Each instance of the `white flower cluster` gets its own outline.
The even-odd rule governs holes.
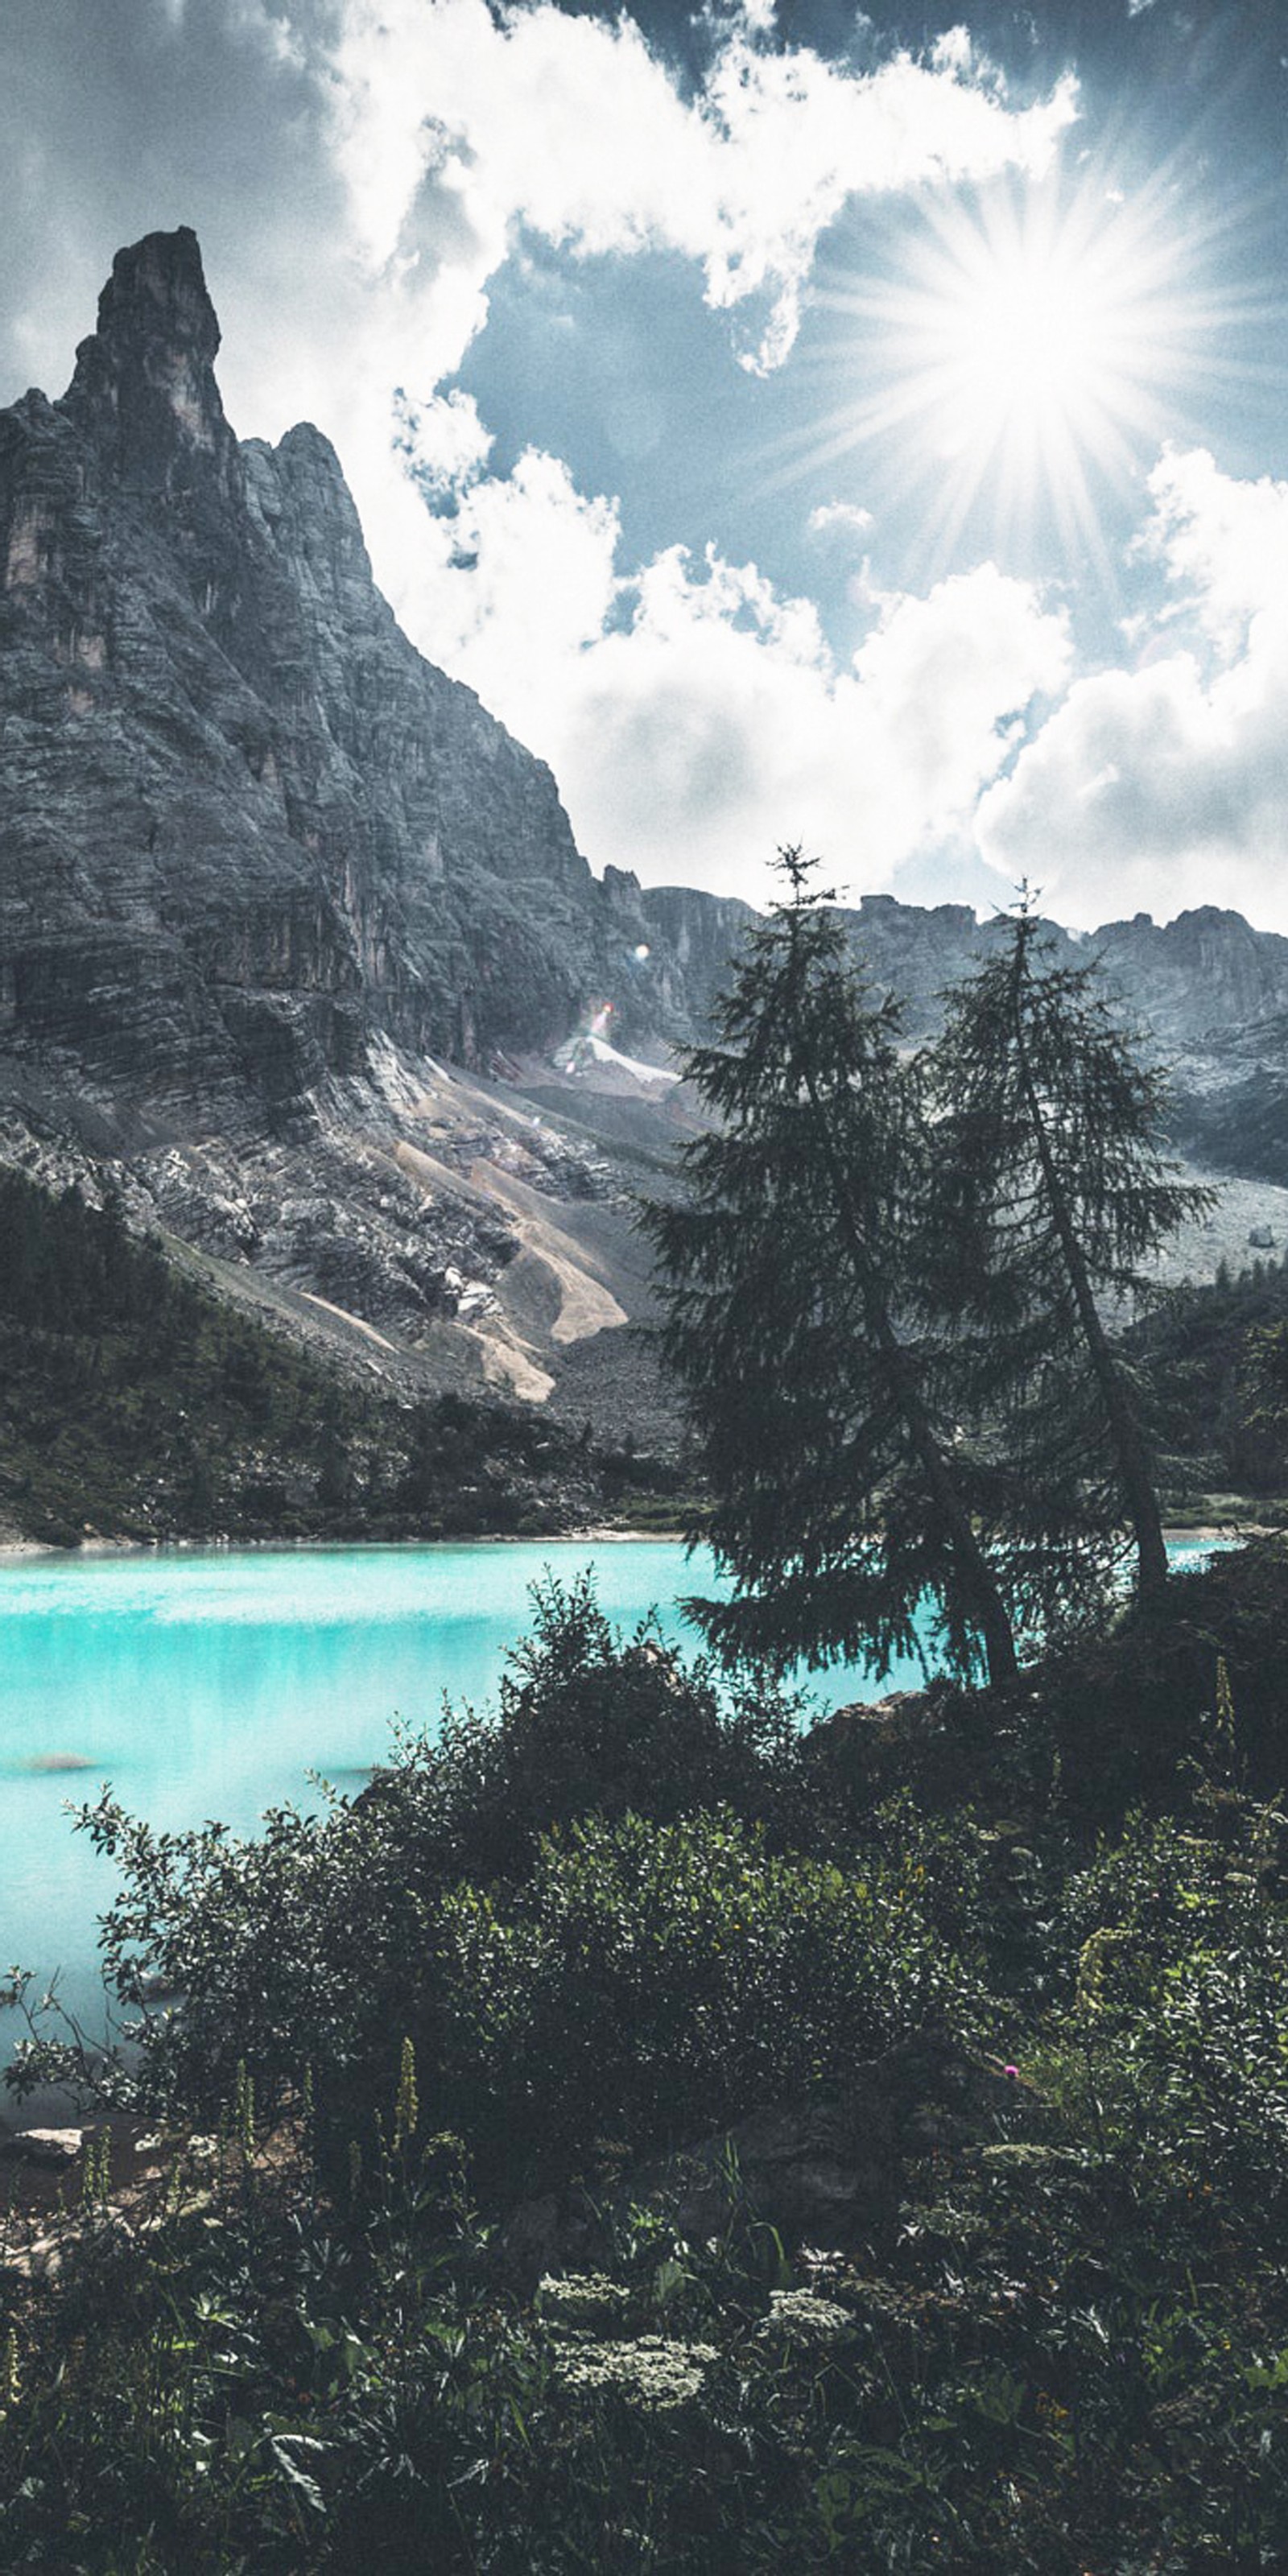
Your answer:
[[[821,2348],[833,2342],[854,2323],[850,2313],[837,2303],[805,2288],[772,2292],[770,2312],[757,2331],[765,2339],[779,2339],[813,2348]]]
[[[716,2349],[709,2344],[677,2341],[645,2335],[634,2341],[590,2343],[565,2349],[556,2362],[557,2373],[567,2389],[599,2393],[612,2390],[630,2402],[652,2411],[670,2410],[686,2404],[701,2394],[707,2371],[719,2359]]]
[[[630,2292],[600,2272],[561,2276],[544,2275],[538,2286],[538,2299],[543,2316],[555,2327],[570,2330],[609,2324],[621,2318],[629,2304]]]

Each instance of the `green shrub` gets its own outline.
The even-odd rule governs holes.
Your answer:
[[[772,2100],[842,2083],[854,2067],[921,2022],[954,1987],[948,1954],[927,1927],[914,1882],[878,1864],[862,1876],[817,1861],[769,1856],[761,1834],[724,1813],[660,1826],[630,1816],[613,1825],[594,1818],[541,1845],[532,1877],[507,1900],[468,1885],[449,1893],[439,1914],[437,1975],[425,2055],[437,2057],[448,2116],[491,2155],[512,2153],[519,2140],[532,2167],[575,2159],[605,2130],[639,2155],[695,2137]]]
[[[452,1889],[521,1883],[538,1863],[543,1889],[551,1876],[541,1837],[589,1814],[620,1820],[628,1811],[663,1821],[719,1804],[771,1817],[786,1836],[800,1792],[794,1704],[774,1691],[719,1694],[706,1663],[687,1666],[663,1648],[648,1624],[625,1643],[613,1634],[586,1576],[565,1592],[553,1581],[534,1588],[535,1633],[513,1650],[495,1713],[445,1710],[441,1737],[405,1737],[396,1759],[353,1804],[334,1797],[316,1817],[287,1808],[266,1816],[259,1837],[240,1841],[217,1824],[173,1834],[155,1832],[106,1794],[79,1822],[119,1872],[123,1890],[105,1916],[100,1941],[109,1982],[130,2016],[126,2054],[105,2077],[117,2093],[168,2113],[186,2107],[208,2119],[232,2096],[237,2065],[244,2061],[266,2105],[281,2101],[313,2066],[321,2111],[348,2137],[368,2098],[384,2098],[402,2032],[427,2020],[441,1975],[450,1974],[458,1936]],[[19,2072],[26,2083],[76,2072],[76,2053],[47,2047],[21,2053]]]
[[[512,1648],[494,1712],[446,1707],[438,1734],[405,1739],[398,1764],[378,1775],[368,1798],[384,1808],[390,1833],[412,1860],[418,1881],[518,1879],[531,1867],[540,1837],[587,1814],[617,1819],[628,1812],[662,1821],[721,1805],[764,1822],[778,1842],[795,1840],[812,1829],[804,1788],[799,1701],[761,1675],[745,1673],[719,1686],[709,1658],[684,1659],[663,1645],[652,1620],[623,1640],[600,1611],[589,1571],[564,1587],[551,1577],[532,1585],[533,1634]]]
[[[1279,1818],[1250,1806],[1230,1810],[1221,1837],[1134,1815],[1119,1843],[1102,1846],[1092,1866],[1071,1876],[1064,1903],[1073,2018],[1082,2046],[1070,2053],[1079,2081],[1093,2088],[1104,2140],[1129,2168],[1151,2167],[1160,2188],[1223,2194],[1231,2220],[1242,2222],[1252,2194],[1259,2229],[1288,2188],[1288,1916],[1264,1881],[1263,1848]]]

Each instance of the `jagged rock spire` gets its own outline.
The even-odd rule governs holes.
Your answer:
[[[134,488],[170,487],[203,460],[224,472],[235,449],[213,371],[221,333],[205,281],[197,236],[188,226],[169,232],[154,232],[116,254],[110,278],[99,299],[97,333],[80,344],[65,407]]]

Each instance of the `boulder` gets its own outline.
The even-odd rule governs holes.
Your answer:
[[[57,2169],[74,2163],[82,2151],[85,2135],[83,2128],[67,2126],[20,2130],[0,2142],[0,2158]]]
[[[897,2221],[907,2164],[920,2155],[995,2141],[1002,2135],[1020,2097],[1013,2077],[968,2052],[948,2034],[926,2030],[876,2059],[857,2066],[843,2095],[763,2106],[727,2129],[631,2171],[606,2204],[577,2186],[523,2202],[510,2213],[498,2236],[498,2251],[507,2268],[526,2279],[553,2268],[596,2260],[615,2221],[637,2207],[655,2209],[687,2240],[708,2240],[747,2220],[774,2227],[788,2250],[804,2245],[851,2254],[888,2241]]]

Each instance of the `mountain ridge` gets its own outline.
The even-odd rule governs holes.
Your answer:
[[[65,396],[29,392],[0,416],[0,1153],[50,1177],[117,1189],[136,1224],[158,1225],[226,1265],[351,1355],[355,1338],[431,1384],[479,1383],[537,1402],[584,1406],[616,1430],[635,1414],[608,1354],[647,1307],[646,1267],[630,1231],[628,1191],[692,1126],[682,1091],[649,1070],[700,1027],[752,907],[681,885],[647,888],[611,865],[597,878],[578,849],[550,770],[406,639],[374,582],[358,516],[333,447],[307,422],[273,445],[235,437],[214,374],[221,336],[194,233],[182,227],[119,251]],[[1178,1061],[1177,1138],[1206,1163],[1288,1183],[1288,941],[1204,906],[1161,928],[1139,915],[1081,942],[1051,926],[1061,954],[1101,952],[1129,1010]],[[903,996],[911,1038],[933,1027],[939,994],[996,935],[964,905],[917,908],[880,893],[845,914],[856,953],[878,984]]]

